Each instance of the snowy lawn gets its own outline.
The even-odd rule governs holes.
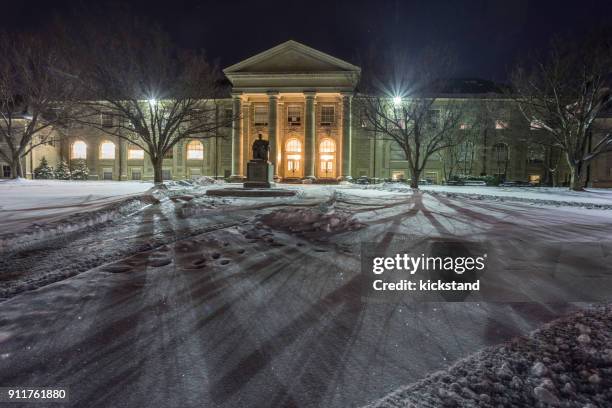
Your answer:
[[[3,233],[13,231],[34,222],[46,222],[78,212],[91,211],[99,209],[109,204],[146,191],[151,188],[152,184],[141,182],[82,181],[38,180],[31,181],[27,180],[9,181],[0,181],[0,229]]]
[[[571,191],[564,187],[555,188],[551,187],[499,187],[477,186],[456,186],[434,185],[424,185],[419,187],[424,191],[439,193],[450,193],[460,195],[467,195],[479,198],[490,198],[532,202],[540,204],[580,206],[591,206],[612,209],[612,189],[588,189],[583,192],[579,192]]]

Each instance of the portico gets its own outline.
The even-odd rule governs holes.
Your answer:
[[[294,41],[288,41],[223,70],[233,85],[232,93],[234,122],[232,130],[232,178],[237,181],[244,178],[247,162],[251,157],[250,147],[259,134],[270,142],[270,160],[274,165],[275,177],[285,180],[314,179],[335,179],[351,177],[351,99],[360,74],[360,68]]]

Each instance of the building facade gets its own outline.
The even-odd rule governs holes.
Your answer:
[[[365,127],[357,87],[361,72],[359,67],[294,41],[288,41],[222,70],[232,85],[231,97],[221,101],[219,115],[235,119],[232,126],[221,128],[214,137],[204,140],[186,140],[177,144],[163,162],[163,179],[182,179],[204,175],[236,181],[245,179],[246,164],[252,157],[251,145],[260,136],[270,142],[270,160],[274,165],[276,178],[288,182],[309,179],[325,182],[364,176],[380,179],[407,179],[411,177],[403,152],[396,143],[370,131]],[[464,159],[450,163],[445,153],[434,155],[428,162],[422,177],[433,183],[442,183],[452,175],[496,175],[507,180],[519,180],[562,185],[570,179],[562,155],[539,146],[535,148],[525,141],[542,131],[530,126],[508,100],[487,93],[455,94],[441,95],[440,100],[448,98],[470,105],[486,100],[501,106],[485,127],[471,128],[468,123],[460,125],[462,130],[474,133],[472,147],[458,155]],[[143,151],[128,142],[95,129],[75,126],[64,130],[61,141],[38,147],[24,161],[28,177],[44,155],[53,167],[61,160],[85,160],[90,171],[89,178],[96,180],[153,180],[153,166]],[[590,185],[597,187],[612,187],[612,152],[597,158],[589,168]],[[612,127],[612,118],[600,118],[597,133]],[[10,177],[10,167],[1,162],[3,177]],[[113,119],[100,117],[101,124]]]

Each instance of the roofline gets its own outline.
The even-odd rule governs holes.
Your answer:
[[[286,49],[293,48],[301,49],[313,56],[328,60],[350,71],[361,72],[361,68],[343,60],[303,44],[294,40],[288,40],[278,45],[254,55],[237,63],[225,68],[222,70],[224,74],[231,74],[243,67],[257,62],[267,57],[272,56]]]

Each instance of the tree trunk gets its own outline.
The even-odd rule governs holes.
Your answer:
[[[410,187],[414,189],[418,189],[418,185],[420,177],[420,171],[419,171],[412,169],[412,177],[410,185]]]
[[[164,184],[163,183],[162,171],[163,157],[154,157],[156,158],[151,157],[152,165],[153,163],[154,173],[154,182],[156,185],[160,184]]]
[[[581,167],[581,163],[576,165],[570,166],[570,182],[569,189],[575,191],[584,191],[584,184],[582,180]]]
[[[11,178],[14,179],[19,178],[23,178],[23,170],[20,158],[18,156],[17,158],[13,158],[12,163],[10,163],[11,173]]]

